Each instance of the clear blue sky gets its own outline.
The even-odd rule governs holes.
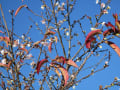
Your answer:
[[[82,83],[81,81],[77,87],[76,85],[76,90],[97,90],[99,89],[99,85],[107,85],[111,83],[114,79],[114,77],[119,77],[120,79],[120,69],[119,71],[120,65],[120,59],[116,53],[110,48],[108,49],[111,49],[112,53],[113,54],[111,58],[110,67],[109,67],[102,71],[97,73],[89,78],[82,81]],[[15,10],[21,5],[26,4],[31,9],[35,12],[39,14],[40,14],[41,10],[41,5],[40,0],[24,0],[22,4],[22,0],[0,0],[0,2],[2,5],[3,10],[5,14],[5,18],[6,18],[9,29],[11,28],[11,16],[8,11],[12,9]],[[35,22],[37,22],[42,28],[41,20],[43,20],[31,14],[32,13],[28,11],[25,8],[21,10],[15,18],[15,22],[14,28],[15,32],[19,35],[21,35],[27,31],[29,27],[32,23],[29,19],[28,17],[32,17]],[[77,2],[75,6],[75,8],[72,15],[72,20],[77,19],[78,19],[82,16],[86,14],[89,16],[94,17],[95,13],[96,15],[98,11],[99,13],[98,6],[96,3],[96,0],[77,0]],[[104,15],[101,20],[106,22],[111,21],[114,25],[114,20],[112,16],[113,13],[117,13],[120,14],[120,0],[111,0],[110,6],[111,8],[112,9],[107,12],[109,13],[108,15]],[[31,32],[29,35],[30,36],[31,36],[34,41],[36,41],[42,39],[42,37],[40,37],[40,33],[37,31],[35,26],[33,26],[32,34]],[[90,32],[90,28],[91,28],[87,20],[85,20],[83,26],[86,31]],[[109,90],[117,90],[120,88],[118,87],[112,87],[114,88],[109,88]],[[116,40],[113,41],[118,43],[116,43],[120,48],[120,42],[119,42]],[[108,0],[101,0],[106,2]],[[50,3],[48,2],[47,2],[48,4]],[[93,59],[91,58],[90,58],[91,60]],[[72,90],[72,89],[73,88],[69,89]],[[64,1],[66,0],[62,0]],[[1,17],[1,13],[0,15]],[[93,20],[95,20],[94,18]],[[76,29],[78,29],[77,27]],[[94,21],[93,22],[94,24]],[[82,77],[82,74],[81,75]]]

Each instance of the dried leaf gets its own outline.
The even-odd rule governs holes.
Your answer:
[[[92,31],[91,31],[87,36],[85,40],[85,44],[86,44],[91,40],[91,37],[92,39],[94,35],[101,34],[102,33],[100,29]],[[88,45],[86,45],[86,46],[87,46]]]
[[[58,70],[59,69],[55,68],[55,71],[60,78],[61,74]]]
[[[89,48],[87,49],[91,48],[91,42],[95,41],[96,39],[94,37],[90,37],[92,38],[86,42],[86,48]]]
[[[15,15],[16,16],[20,10],[24,7],[27,7],[27,5],[20,5],[22,6],[18,6],[20,7],[16,10]]]
[[[66,61],[67,62],[65,63],[78,68],[77,64],[73,61],[73,60],[69,59]]]
[[[23,50],[24,51],[28,54],[28,50],[24,48],[19,48],[19,50]]]
[[[6,64],[0,63],[0,67],[8,67],[8,65]]]
[[[109,29],[103,32],[103,36],[106,37],[108,35],[109,35],[114,32],[113,29]]]
[[[59,64],[55,63],[52,63],[53,67],[54,65],[58,66],[56,68],[60,69],[61,72],[64,78],[65,83],[64,81],[64,87],[66,85],[69,78],[69,75],[67,70]]]
[[[52,46],[52,42],[50,42],[48,46],[49,53],[50,51],[51,53]]]
[[[57,43],[58,39],[56,35],[54,38],[55,38],[55,42]]]
[[[105,43],[106,43],[115,50],[115,51],[120,57],[120,49],[117,45],[110,41],[105,41]]]
[[[43,64],[49,61],[47,59],[43,59],[37,63],[37,68],[36,66],[37,74],[39,74],[40,69]]]
[[[108,26],[112,27],[112,28],[115,33],[115,29],[116,30],[114,25],[111,24],[111,22],[108,22],[108,24],[104,24],[108,27]]]
[[[49,30],[49,31],[46,32],[45,35],[54,35],[56,33],[54,32]]]

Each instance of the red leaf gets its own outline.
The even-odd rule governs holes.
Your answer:
[[[113,13],[113,17],[116,19],[114,20],[118,20],[118,16],[116,12],[114,15]]]
[[[8,67],[8,65],[6,64],[0,63],[0,68],[1,66],[4,67]]]
[[[110,41],[105,41],[105,43],[107,43],[110,47],[114,49],[116,53],[120,56],[120,49],[117,45]]]
[[[23,50],[24,51],[28,54],[28,50],[24,48],[19,48],[19,50]]]
[[[20,5],[22,6],[18,6],[20,7],[16,10],[15,15],[16,16],[20,10],[24,7],[27,7],[27,5]]]
[[[112,28],[114,31],[115,33],[115,29],[116,30],[114,25],[111,24],[111,22],[108,22],[108,24],[104,24],[108,27],[108,26],[112,27]]]
[[[67,70],[59,64],[55,63],[52,63],[53,67],[54,65],[58,66],[56,67],[59,68],[62,73],[62,74],[64,78],[65,83],[64,81],[64,87],[66,85],[69,78],[69,75]]]
[[[66,59],[62,56],[56,56],[56,58],[51,61],[56,61],[60,63],[63,63],[64,66]]]
[[[8,46],[10,42],[10,41],[9,37],[0,37],[1,41],[4,41],[6,43],[7,47],[8,47]]]
[[[86,48],[89,48],[87,49],[91,48],[91,42],[95,41],[96,39],[93,37],[91,37],[90,40],[89,39],[86,43]]]
[[[105,31],[104,30],[103,35],[104,37],[108,35],[109,35],[114,32],[113,29],[109,29]]]
[[[97,34],[101,34],[102,33],[100,29],[92,31],[87,36],[85,40],[85,44],[87,44],[89,42],[89,40],[91,40],[92,37]],[[86,45],[87,46],[87,45]]]
[[[37,63],[37,68],[36,66],[37,74],[39,74],[40,69],[43,64],[49,61],[47,59],[43,59]]]
[[[77,64],[72,60],[68,59],[66,62],[66,64],[68,64],[78,68]]]
[[[50,51],[51,53],[52,46],[52,42],[50,42],[48,46],[49,53]]]
[[[45,35],[54,35],[56,33],[54,32],[49,30],[49,31],[46,32]]]

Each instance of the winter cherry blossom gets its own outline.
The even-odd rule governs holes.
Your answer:
[[[41,23],[44,24],[46,23],[45,20],[42,20]]]
[[[105,22],[102,22],[101,25],[104,26],[105,24]]]
[[[102,14],[108,14],[108,12],[105,8],[102,12],[104,13]]]
[[[69,36],[69,32],[66,32],[66,36]]]
[[[41,5],[41,9],[44,10],[45,6],[46,5]]]
[[[101,8],[105,8],[105,3],[101,3]]]
[[[93,27],[89,29],[91,29],[91,31],[93,31],[97,29]]]
[[[99,2],[99,0],[96,0],[96,4],[100,3]]]
[[[1,63],[6,64],[7,62],[7,60],[5,58],[1,60]]]

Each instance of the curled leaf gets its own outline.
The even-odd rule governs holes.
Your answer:
[[[5,42],[7,46],[8,48],[8,46],[10,42],[10,41],[9,37],[0,37],[0,40]]]
[[[90,40],[89,39],[86,43],[86,48],[89,48],[87,49],[91,48],[91,42],[95,41],[96,39],[93,37],[91,37]]]
[[[116,53],[120,56],[120,49],[117,45],[110,41],[105,41],[105,43],[107,43],[110,47],[114,49]]]
[[[91,37],[92,39],[94,35],[101,34],[102,33],[100,29],[92,31],[87,35],[87,36],[85,40],[85,44],[88,44],[89,41],[90,43]],[[87,46],[88,45],[86,45],[86,46]]]
[[[16,16],[20,10],[24,7],[27,7],[27,5],[20,5],[22,6],[18,6],[20,7],[16,10],[15,15]]]
[[[50,51],[51,53],[52,46],[52,42],[50,42],[48,46],[49,53]]]
[[[56,33],[54,32],[49,30],[49,31],[46,32],[45,35],[54,35]]]
[[[23,50],[24,51],[28,54],[28,50],[24,48],[19,48],[19,50]]]
[[[47,59],[43,59],[37,63],[37,68],[36,66],[37,74],[39,74],[40,69],[43,64],[49,61]]]
[[[108,35],[109,35],[114,32],[113,29],[109,29],[103,32],[103,36],[106,37]]]
[[[68,64],[78,68],[77,64],[72,60],[70,59],[69,58],[66,62],[66,64]]]
[[[69,78],[69,75],[67,70],[59,64],[55,63],[52,63],[53,67],[54,65],[58,66],[55,68],[58,68],[61,72],[64,78],[65,83],[64,81],[64,87],[66,85]]]
[[[111,24],[111,22],[108,22],[108,24],[104,24],[108,27],[108,26],[112,27],[112,28],[115,33],[115,29],[116,30],[114,25]]]

